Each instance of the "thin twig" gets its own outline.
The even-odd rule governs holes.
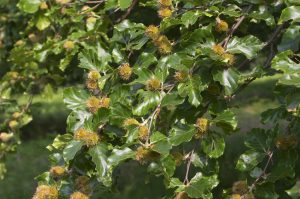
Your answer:
[[[184,184],[187,185],[189,182],[189,174],[190,168],[192,161],[192,157],[194,153],[194,148],[189,154],[187,158],[188,160],[186,168],[186,172],[184,180]]]
[[[249,189],[248,193],[251,193],[255,187],[256,185],[260,180],[262,178],[266,175],[267,175],[266,173],[269,166],[272,160],[273,154],[273,153],[274,152],[270,151],[266,154],[268,155],[268,159],[266,164],[263,170],[263,171],[256,179],[252,184]]]
[[[128,17],[136,4],[137,4],[138,0],[133,0],[130,6],[127,10],[125,14],[120,17],[116,22],[117,23],[121,22],[122,21]]]
[[[246,14],[248,14],[252,8],[252,5],[248,6],[248,7],[245,14],[237,19],[237,22],[233,25],[229,31],[227,37],[219,44],[222,45],[224,49],[226,49],[228,44],[228,43],[232,37],[234,33],[238,28],[244,20],[246,18]]]

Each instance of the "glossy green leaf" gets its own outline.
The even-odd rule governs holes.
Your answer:
[[[173,146],[177,146],[181,144],[182,143],[190,141],[192,139],[196,132],[196,128],[195,127],[191,125],[180,124],[174,127],[173,127],[170,133],[170,141]]]
[[[67,145],[63,151],[63,157],[66,162],[68,162],[73,159],[78,151],[82,148],[83,144],[83,142],[74,140],[72,141]]]

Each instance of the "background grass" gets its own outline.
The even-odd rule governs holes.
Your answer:
[[[25,140],[20,146],[15,154],[9,156],[7,160],[8,173],[4,181],[0,181],[0,199],[24,199],[31,198],[34,192],[36,185],[34,177],[43,172],[49,169],[47,160],[48,152],[45,147],[51,143],[55,134],[64,132],[66,119],[69,112],[64,106],[60,90],[53,99],[48,96],[40,96],[35,98],[32,105],[31,110],[33,117],[33,121],[23,129],[23,140]],[[236,180],[235,172],[232,162],[225,162],[236,157],[243,148],[242,142],[244,133],[255,127],[262,127],[260,120],[260,114],[267,109],[275,107],[278,105],[272,93],[274,87],[278,76],[259,79],[255,81],[231,102],[236,107],[234,110],[237,115],[239,123],[238,127],[241,129],[241,133],[234,134],[227,139],[226,152],[222,159],[223,164],[220,169],[226,171],[220,173],[230,173],[231,176],[224,175],[219,177],[226,179],[225,183],[230,186],[232,181]],[[117,171],[122,177],[118,180],[119,190],[112,193],[107,197],[114,199],[122,198],[125,199],[152,199],[161,198],[165,191],[163,188],[162,180],[154,177],[147,176],[146,172],[146,168],[142,168],[134,163],[131,162],[122,166],[122,169]],[[151,183],[151,187],[143,180],[145,179]]]

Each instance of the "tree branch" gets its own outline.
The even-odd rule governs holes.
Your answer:
[[[244,20],[246,17],[246,15],[244,15],[238,18],[236,23],[232,26],[228,33],[227,37],[219,44],[222,45],[224,49],[226,49],[228,44],[228,43],[232,37],[234,33],[238,28]],[[252,8],[252,5],[248,6],[247,11],[246,9],[246,14],[248,14]]]
[[[127,10],[125,14],[120,17],[116,22],[117,23],[119,23],[128,17],[136,4],[137,4],[138,0],[133,0],[130,6]]]

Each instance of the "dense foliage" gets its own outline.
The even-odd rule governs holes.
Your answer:
[[[58,135],[48,149],[53,153],[50,157],[52,168],[36,178],[40,182],[33,199],[58,198],[84,199],[89,198],[109,198],[110,191],[117,189],[118,169],[126,162],[137,161],[151,175],[159,177],[165,185],[165,192],[159,197],[180,199],[185,198],[288,198],[287,190],[294,186],[299,175],[299,120],[300,62],[299,50],[300,34],[300,3],[296,0],[228,0],[200,1],[178,0],[105,0],[96,1],[80,0],[20,0],[14,4],[1,0],[0,4],[2,25],[0,31],[1,63],[1,106],[4,113],[1,128],[0,160],[17,145],[20,128],[30,122],[31,118],[27,111],[33,95],[44,91],[49,92],[58,85],[74,85],[64,90],[64,103],[73,112],[68,116],[66,134]],[[247,133],[244,145],[246,150],[240,151],[238,159],[223,160],[227,137],[239,131],[234,111],[238,107],[231,102],[241,91],[257,78],[273,75],[281,72],[282,78],[278,82],[274,92],[280,104],[277,108],[268,110],[262,114],[262,124],[269,124],[270,128],[257,128]],[[235,168],[240,178],[229,186],[224,177],[226,169],[226,163]],[[18,105],[15,96],[21,93],[28,95],[29,103]]]

